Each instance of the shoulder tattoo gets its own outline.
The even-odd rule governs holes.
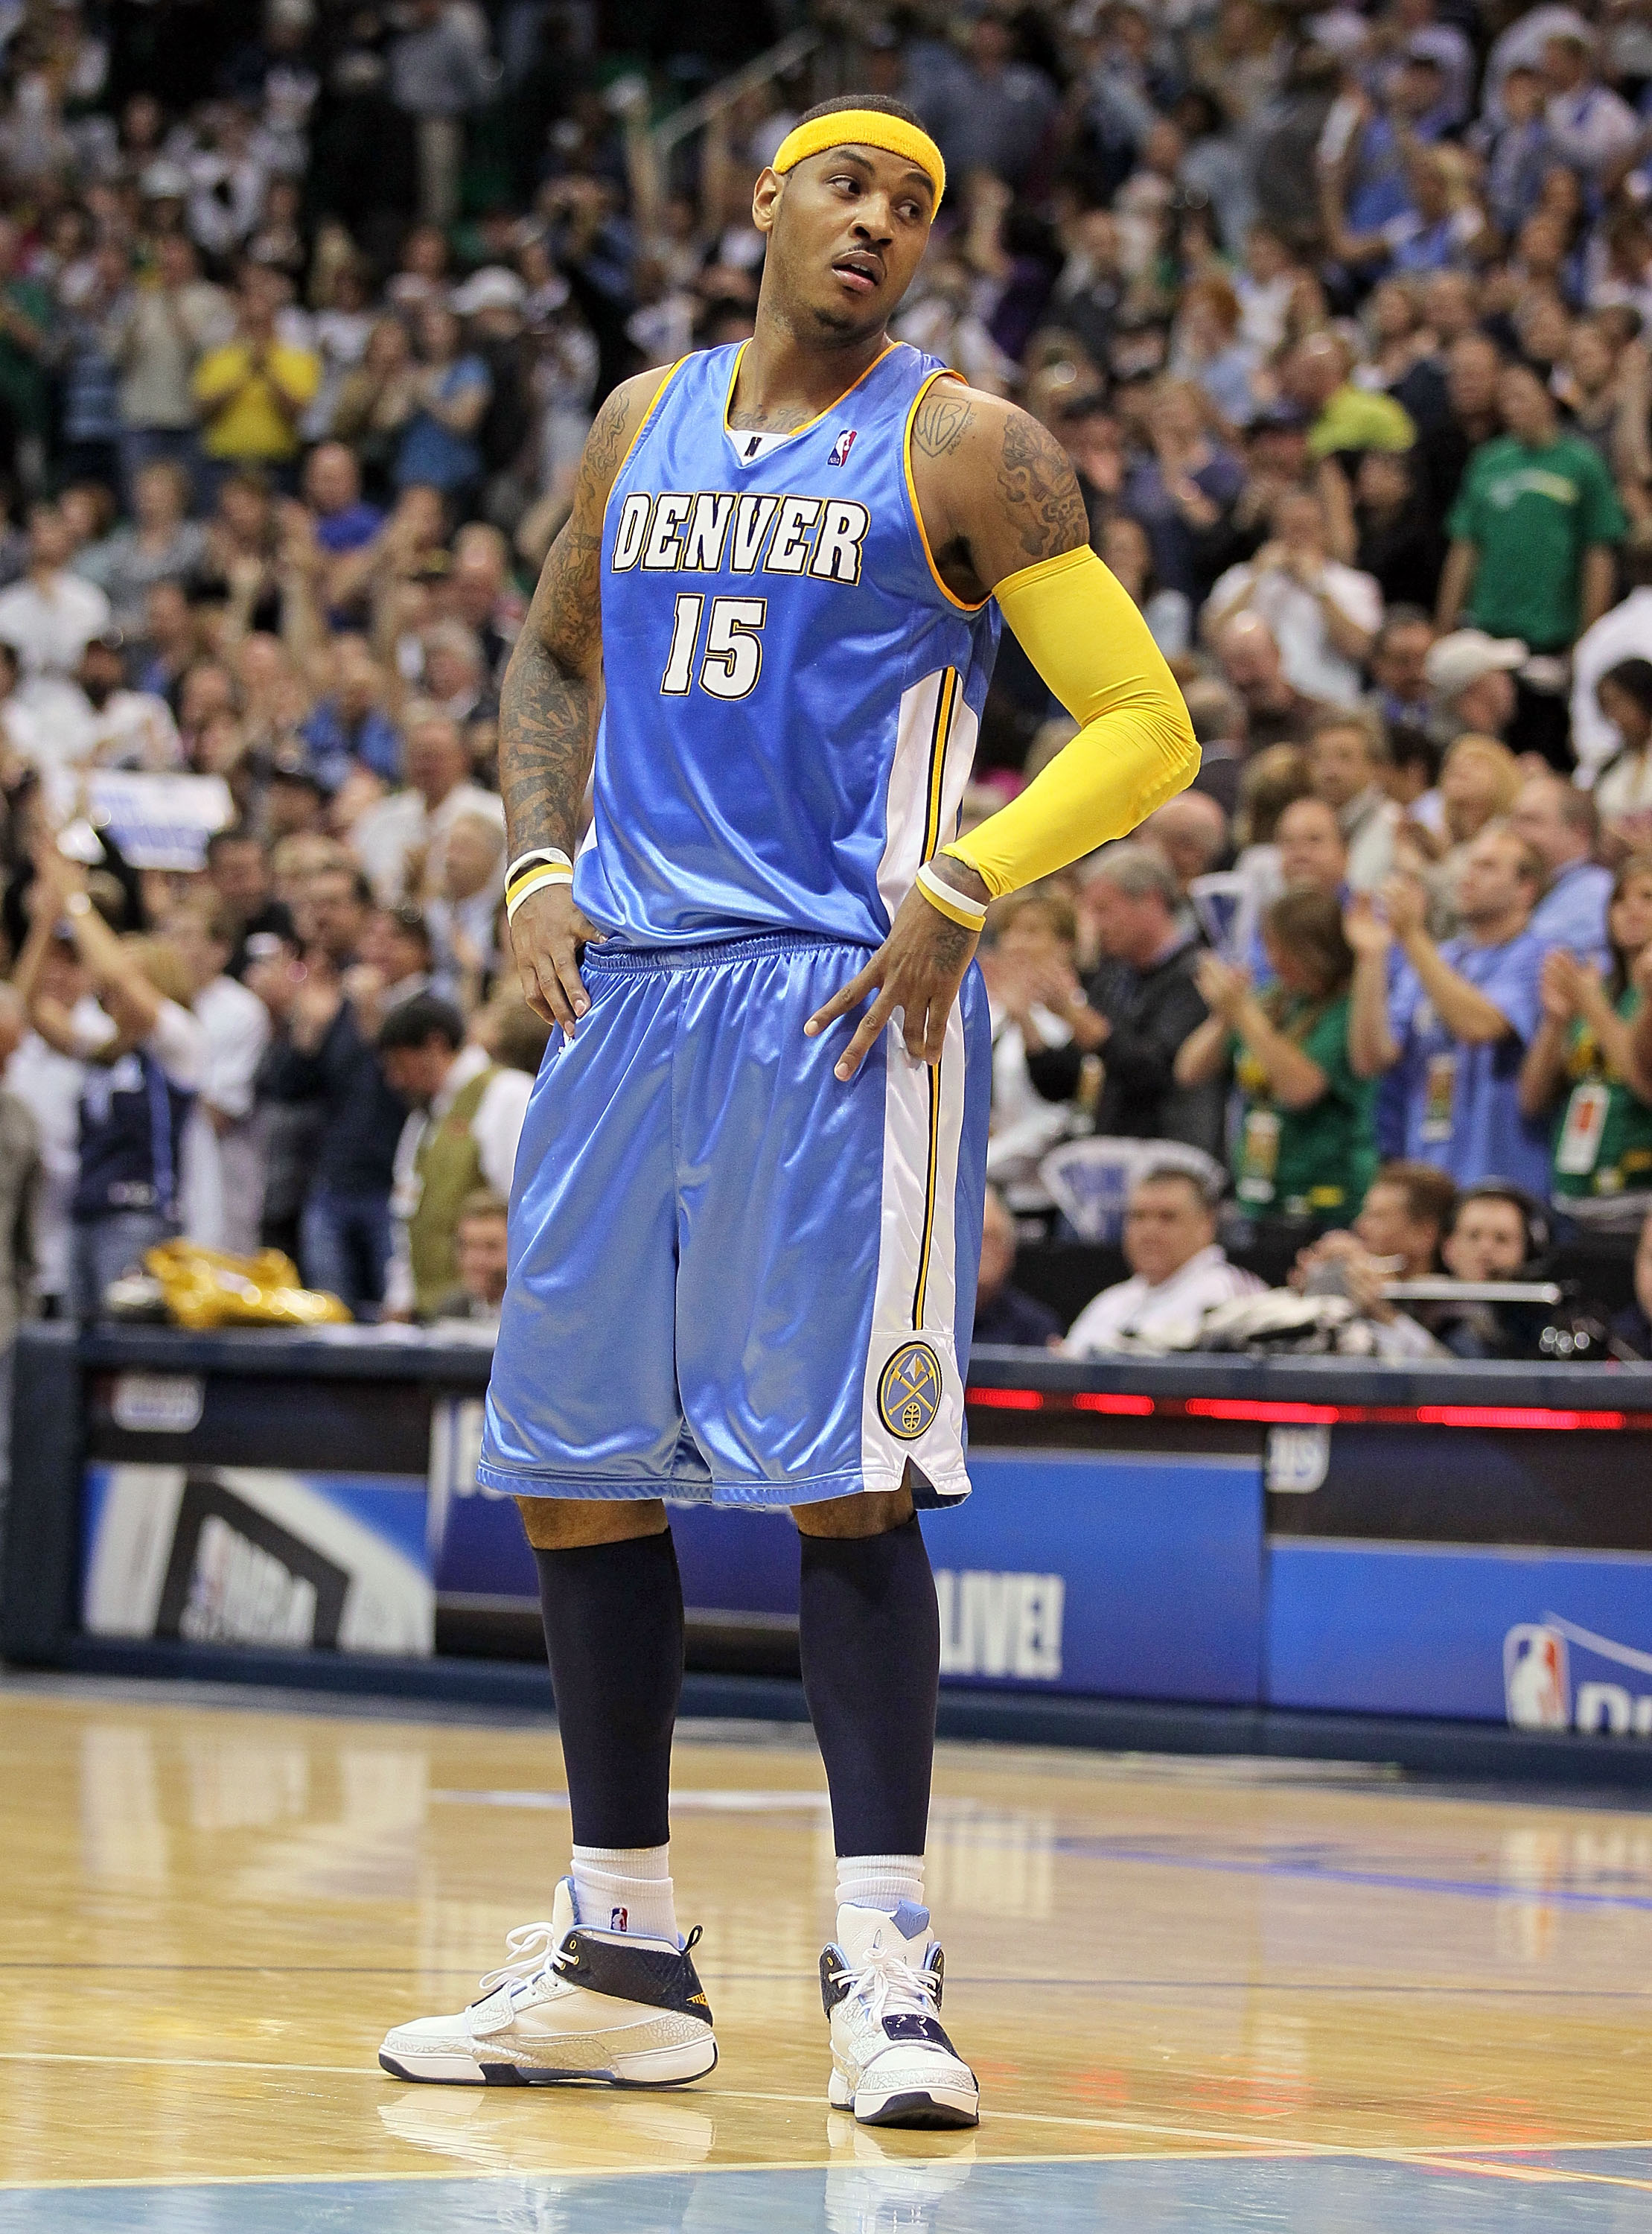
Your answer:
[[[1039,422],[1023,411],[1014,408],[1006,416],[996,485],[1000,500],[1014,521],[1028,564],[1087,543],[1090,524],[1071,461],[1058,442]]]
[[[958,447],[975,419],[975,408],[967,396],[958,392],[951,382],[937,382],[924,395],[913,421],[912,438],[916,447],[936,459],[950,454]]]

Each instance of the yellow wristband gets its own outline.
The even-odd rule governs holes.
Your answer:
[[[507,921],[513,920],[515,914],[526,899],[539,891],[553,885],[571,885],[572,869],[544,864],[520,875],[506,894]]]
[[[931,906],[958,925],[977,933],[983,929],[988,911],[986,904],[974,901],[949,885],[926,863],[918,869],[916,885]]]

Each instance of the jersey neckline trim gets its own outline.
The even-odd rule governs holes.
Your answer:
[[[742,470],[774,455],[795,440],[808,433],[837,410],[901,344],[892,340],[850,385],[811,419],[794,429],[788,430],[757,459],[748,461],[740,457],[737,436],[740,430],[731,428],[730,414],[741,364],[749,343],[742,341],[738,346],[728,381],[722,417],[722,430]]]

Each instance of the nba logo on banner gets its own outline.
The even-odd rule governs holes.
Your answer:
[[[846,463],[852,447],[856,439],[857,429],[842,430],[836,439],[828,460],[828,465],[834,467],[841,467]]]
[[[1529,1729],[1567,1729],[1571,1720],[1567,1645],[1564,1636],[1545,1624],[1522,1624],[1511,1628],[1505,1637],[1504,1654],[1506,1713],[1510,1727]]]

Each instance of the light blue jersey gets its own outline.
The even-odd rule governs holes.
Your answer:
[[[594,826],[576,864],[575,898],[607,936],[584,953],[590,1006],[571,1041],[554,1035],[522,1129],[511,1210],[510,1265],[478,1478],[498,1493],[791,1506],[911,1484],[922,1502],[949,1503],[966,1495],[964,1384],[979,1257],[990,1076],[989,1027],[980,972],[968,972],[937,1065],[913,1061],[891,1025],[852,1081],[833,1075],[852,1022],[811,1040],[803,1026],[883,941],[920,867],[954,833],[996,643],[997,609],[963,607],[937,578],[911,497],[906,452],[915,407],[939,367],[897,345],[819,420],[759,450],[726,425],[738,353],[724,349],[689,358],[670,375],[616,480],[604,521],[602,609],[607,700],[596,757]]]
[[[921,395],[944,368],[906,345],[894,344],[821,416],[748,459],[754,441],[727,425],[741,349],[731,346],[689,356],[670,372],[614,481],[604,520],[601,597],[606,701],[596,750],[593,824],[576,866],[575,898],[589,918],[625,946],[660,948],[785,930],[872,946],[880,944],[920,865],[954,835],[997,643],[997,606],[963,606],[936,576],[913,500],[908,459],[911,423]]]

